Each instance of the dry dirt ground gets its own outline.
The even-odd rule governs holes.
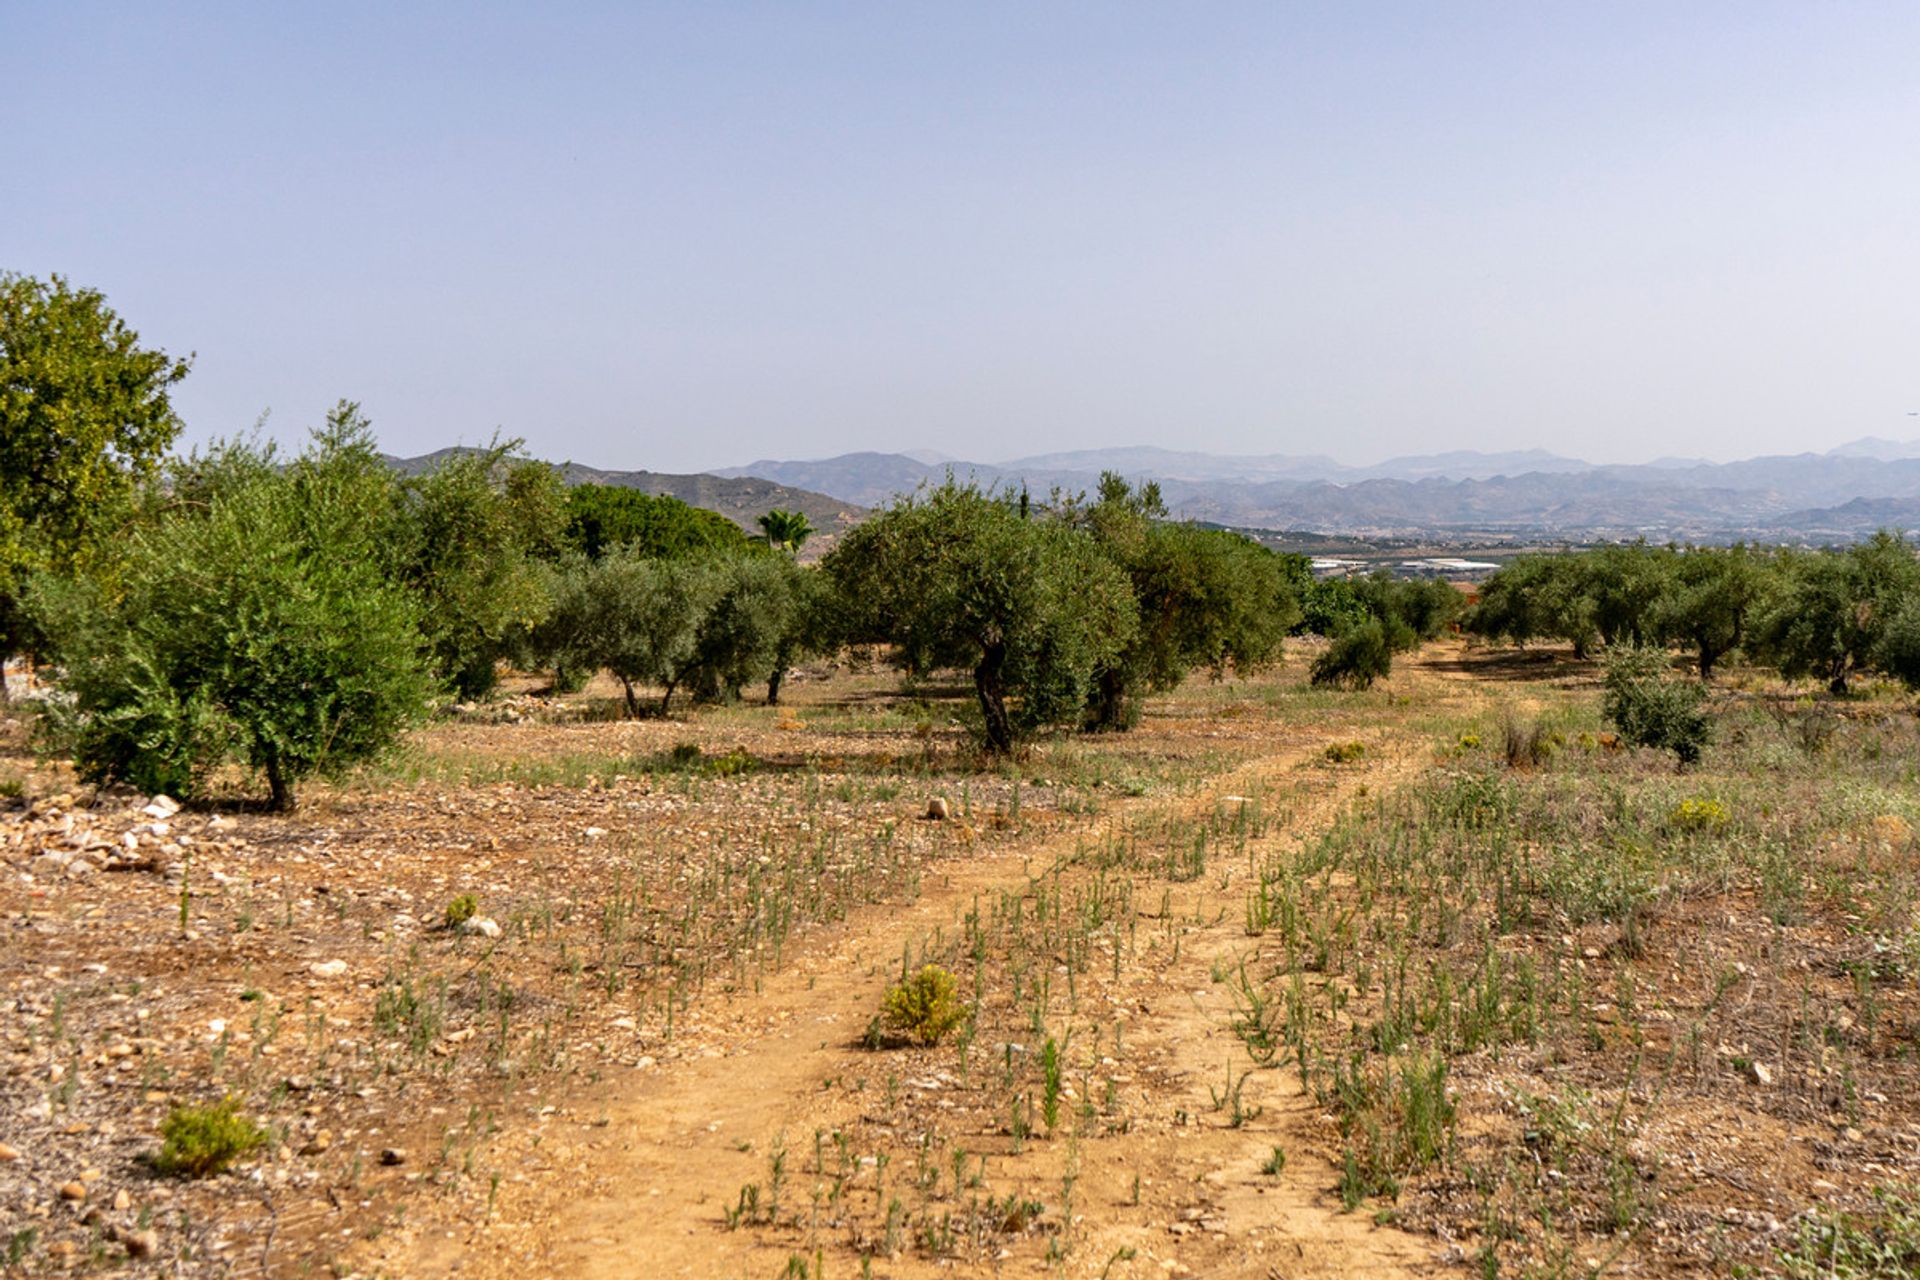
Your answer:
[[[787,708],[735,707],[630,723],[602,718],[607,699],[510,696],[422,730],[395,763],[312,791],[290,818],[229,803],[173,814],[142,796],[92,792],[27,751],[17,722],[0,773],[21,795],[1,817],[0,1261],[13,1273],[433,1276],[1402,1275],[1775,1273],[1810,1230],[1880,1230],[1875,1189],[1910,1187],[1920,1165],[1913,981],[1898,924],[1912,925],[1911,716],[1820,729],[1796,711],[1767,739],[1735,689],[1723,783],[1615,747],[1592,720],[1594,672],[1561,656],[1484,654],[1448,642],[1400,663],[1391,682],[1361,695],[1309,690],[1301,657],[1270,677],[1183,688],[1129,735],[1044,743],[1016,766],[989,767],[968,755],[950,687],[907,690],[870,669],[793,682]],[[267,1143],[207,1180],[162,1179],[146,1164],[171,1109],[228,1098],[266,1127]],[[972,1018],[935,1047],[904,1043],[874,1023],[888,987],[928,962],[954,972]],[[1484,856],[1529,867],[1520,913],[1471,868]],[[1516,760],[1496,742],[1504,716],[1538,724],[1555,748]],[[1482,778],[1515,842],[1487,850],[1481,811],[1455,801]],[[1733,812],[1698,828],[1661,817],[1698,792]],[[1409,1073],[1443,1061],[1438,1120]],[[1778,846],[1797,859],[1789,874],[1745,851]]]

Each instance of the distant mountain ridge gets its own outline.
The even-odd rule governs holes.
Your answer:
[[[757,518],[773,508],[801,511],[818,532],[808,545],[809,558],[830,546],[838,534],[870,514],[863,506],[820,493],[757,477],[723,476],[705,473],[683,474],[605,470],[570,461],[553,465],[567,484],[594,483],[633,488],[654,496],[671,496],[692,506],[718,512],[751,533],[758,533]],[[403,474],[418,474],[472,449],[459,445],[412,458],[385,457],[388,464]]]
[[[1490,453],[1468,450],[1402,457],[1366,467],[1345,466],[1325,456],[1211,454],[1146,447],[1123,447],[1042,454],[998,463],[923,461],[907,454],[867,452],[816,460],[764,460],[716,472],[733,479],[754,476],[873,508],[944,476],[1039,492],[1091,490],[1103,470],[1158,483],[1175,515],[1243,527],[1304,529],[1365,537],[1543,533],[1564,537],[1728,540],[1856,537],[1881,524],[1903,524],[1920,503],[1920,444],[1868,438],[1821,453],[1759,457],[1726,463],[1670,458],[1637,465],[1599,465],[1541,450]]]

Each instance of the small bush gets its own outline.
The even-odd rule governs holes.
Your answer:
[[[1329,648],[1313,662],[1310,672],[1311,684],[1366,690],[1378,679],[1385,678],[1391,672],[1392,648],[1386,627],[1376,619],[1348,627],[1333,640]]]
[[[474,918],[478,910],[477,898],[471,894],[462,894],[450,901],[445,910],[445,922],[448,928],[456,928]]]
[[[1328,762],[1335,764],[1343,764],[1355,761],[1363,757],[1366,751],[1364,743],[1356,741],[1329,744],[1324,750],[1323,755]]]
[[[1670,829],[1689,832],[1717,831],[1728,827],[1732,815],[1723,803],[1714,799],[1691,797],[1683,800],[1667,814],[1667,825]]]
[[[262,1128],[237,1113],[237,1102],[230,1098],[206,1107],[174,1107],[161,1126],[163,1145],[152,1158],[153,1169],[165,1176],[196,1178],[221,1173],[236,1160],[265,1145],[269,1137]]]
[[[950,972],[937,965],[926,965],[918,972],[890,989],[884,999],[883,1014],[889,1028],[924,1045],[933,1045],[968,1019],[970,1010],[958,999],[956,980]]]
[[[1697,761],[1711,734],[1711,723],[1702,705],[1706,694],[1700,685],[1671,678],[1665,650],[1627,646],[1613,648],[1608,654],[1602,712],[1629,743],[1673,752],[1682,765]]]

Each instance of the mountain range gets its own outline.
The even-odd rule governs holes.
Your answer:
[[[1727,463],[1675,458],[1634,465],[1594,464],[1541,449],[1493,454],[1467,450],[1402,457],[1358,468],[1318,455],[1221,455],[1143,447],[1122,447],[1044,454],[992,463],[940,459],[939,455],[866,452],[815,460],[762,460],[716,472],[722,477],[763,479],[870,508],[946,476],[1037,492],[1090,490],[1104,471],[1158,483],[1173,515],[1237,527],[1312,531],[1360,536],[1494,539],[1647,537],[1721,541],[1743,538],[1820,542],[1853,539],[1881,526],[1920,527],[1920,443],[1867,438],[1821,453],[1765,456]]]

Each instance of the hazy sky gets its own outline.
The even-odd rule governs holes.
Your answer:
[[[1864,435],[1920,436],[1920,235],[1920,4],[1901,3],[1117,4],[186,4],[0,0],[0,267],[97,286],[146,339],[198,358],[178,397],[195,440],[244,429],[270,407],[272,432],[294,439],[339,397],[361,399],[389,449],[411,453],[504,430],[544,456],[669,471],[860,449],[933,448],[980,460],[1107,444],[1327,454],[1354,463],[1425,449],[1542,447],[1601,460],[1797,451]]]

